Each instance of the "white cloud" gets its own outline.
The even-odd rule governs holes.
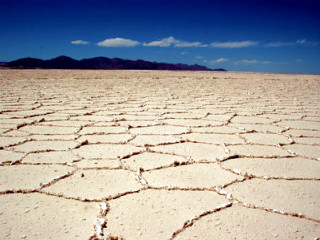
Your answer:
[[[203,59],[203,56],[196,56],[195,58],[199,59]]]
[[[256,41],[237,41],[233,42],[212,42],[210,45],[211,47],[216,48],[240,48],[252,46],[258,45],[258,42]]]
[[[75,40],[70,42],[72,43],[70,44],[83,45],[89,44],[89,42],[87,41],[79,40]]]
[[[290,46],[295,45],[295,42],[281,42],[277,41],[279,42],[271,42],[265,45],[267,47],[277,47]]]
[[[167,38],[163,38],[162,40],[154,41],[153,41],[149,43],[143,43],[143,46],[154,46],[163,47],[167,47],[171,46],[174,42],[175,41],[174,37],[169,37]]]
[[[234,62],[235,65],[246,64],[246,65],[251,64],[269,64],[272,62],[268,61],[264,61],[254,60],[256,59],[250,60],[245,59],[243,60],[242,60]]]
[[[200,43],[202,42],[188,42],[176,40],[176,42],[174,46],[177,47],[207,47],[207,45],[205,44]]]
[[[302,45],[306,45],[313,46],[317,45],[317,42],[308,41],[305,39],[298,39],[298,40],[291,42],[282,42],[280,41],[267,43],[265,46],[268,47],[282,47],[287,46]]]
[[[181,52],[181,55],[188,55],[190,53],[188,52],[185,51]]]
[[[190,42],[178,40],[171,36],[171,37],[160,39],[162,40],[153,41],[149,43],[143,43],[143,46],[151,46],[164,47],[168,47],[172,46],[177,47],[207,47],[207,45],[203,44],[200,42]]]
[[[206,61],[213,65],[216,65],[214,64],[225,62],[230,60],[226,58],[221,58],[214,60],[210,61]]]
[[[299,39],[301,40],[297,40],[296,43],[301,44],[305,44],[306,43],[306,39]]]
[[[98,42],[97,46],[108,47],[134,47],[140,44],[140,42],[128,39],[118,38],[112,38],[110,39],[105,39],[104,41]]]
[[[220,63],[221,62],[225,62],[229,60],[225,58],[220,58],[216,60],[215,61],[215,62]]]

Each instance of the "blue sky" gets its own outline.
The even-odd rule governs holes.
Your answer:
[[[275,72],[288,73],[320,73],[320,0],[281,0],[275,1],[243,0],[213,0],[209,1],[199,0],[194,1],[154,0],[93,0],[89,1],[59,0],[0,0],[0,61],[9,61],[24,57],[32,57],[46,59],[54,58],[60,55],[66,55],[76,59],[103,56],[111,58],[116,57],[135,60],[136,59],[174,63],[200,64],[213,68],[224,68],[231,71]]]

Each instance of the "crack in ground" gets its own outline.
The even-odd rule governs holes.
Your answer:
[[[186,229],[190,227],[197,221],[203,217],[209,215],[227,208],[231,207],[233,203],[232,202],[228,202],[223,204],[222,204],[218,206],[212,210],[207,211],[203,212],[200,214],[188,220],[184,223],[182,228],[179,229],[174,232],[169,240],[170,240],[174,239],[177,235]]]

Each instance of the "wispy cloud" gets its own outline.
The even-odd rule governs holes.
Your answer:
[[[203,59],[203,56],[196,56],[195,58],[199,59]]]
[[[207,45],[205,44],[200,43],[202,42],[191,42],[181,41],[177,40],[174,46],[177,47],[207,47]]]
[[[169,37],[167,38],[163,38],[162,40],[154,41],[153,41],[149,43],[143,43],[143,46],[151,46],[164,47],[168,47],[172,45],[174,43],[175,39],[173,37]]]
[[[107,47],[134,47],[139,45],[141,43],[139,42],[134,40],[121,38],[117,37],[118,38],[114,38],[106,39],[103,41],[97,43],[98,46]]]
[[[295,41],[299,44],[305,44],[307,42],[306,39],[303,39]]]
[[[188,55],[190,53],[188,52],[185,51],[181,52],[181,55]]]
[[[226,58],[220,58],[218,59],[213,60],[209,61],[205,60],[203,61],[206,62],[212,65],[214,65],[220,63],[226,62],[230,60]]]
[[[203,62],[209,64],[214,65],[225,62],[228,62],[235,65],[243,65],[260,64],[270,64],[273,62],[264,60],[265,61],[253,59],[251,60],[245,59],[237,61],[231,61],[230,59],[226,58],[217,58],[219,59],[211,60],[212,61],[204,59],[203,58]]]
[[[296,42],[281,42],[277,41],[279,42],[271,42],[265,45],[267,47],[281,47],[288,46],[292,46],[296,44]]]
[[[172,46],[177,47],[207,47],[207,45],[200,42],[190,42],[186,41],[178,40],[171,36],[171,37],[161,39],[161,40],[154,41],[147,43],[143,43],[143,46],[162,47],[168,47]]]
[[[210,47],[217,48],[241,48],[253,46],[258,45],[258,42],[256,41],[251,41],[247,40],[249,41],[243,41],[225,42],[212,42],[210,45]]]
[[[302,45],[315,46],[319,44],[319,42],[306,40],[307,39],[299,39],[301,40],[297,40],[296,43]]]
[[[234,62],[235,65],[239,65],[243,64],[247,65],[252,64],[269,64],[272,62],[268,61],[262,61],[254,59],[252,60],[243,59],[243,60],[238,61]]]
[[[305,45],[314,46],[318,44],[318,42],[308,41],[305,39],[298,39],[298,40],[290,42],[283,42],[279,41],[275,42],[271,42],[264,45],[267,47],[284,47],[288,46]]]
[[[152,47],[166,47],[189,48],[209,47],[216,48],[242,48],[259,45],[259,41],[249,41],[251,40],[243,41],[236,41],[220,42],[218,41],[207,44],[203,43],[199,41],[192,42],[181,40],[176,39],[172,36],[168,37],[160,40],[152,41],[148,43],[145,42],[141,43],[141,42],[129,39],[119,38],[120,37],[106,39],[97,43],[98,46],[105,47],[134,47],[142,44],[143,46]],[[283,42],[279,41],[271,42],[264,44],[265,47],[279,47],[294,46],[303,45],[314,46],[318,45],[318,42],[310,41],[305,40],[307,39],[300,39],[290,42]],[[90,43],[88,41],[80,40],[71,41],[71,44],[78,45],[86,45]],[[181,54],[186,55],[186,52]],[[196,58],[202,58],[197,56]]]
[[[70,42],[72,43],[70,44],[81,45],[85,45],[90,43],[87,41],[79,40],[75,40]]]

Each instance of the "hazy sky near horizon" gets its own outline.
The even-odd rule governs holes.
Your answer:
[[[63,55],[78,59],[101,56],[112,58],[116,57],[135,60],[140,59],[151,61],[174,63],[198,64],[213,68],[224,68],[231,71],[275,72],[288,73],[320,73],[320,0],[270,0],[266,1],[258,0],[198,0],[194,1],[186,0],[181,1],[167,0],[85,0],[0,0],[0,61],[10,61],[25,57],[48,59]]]

